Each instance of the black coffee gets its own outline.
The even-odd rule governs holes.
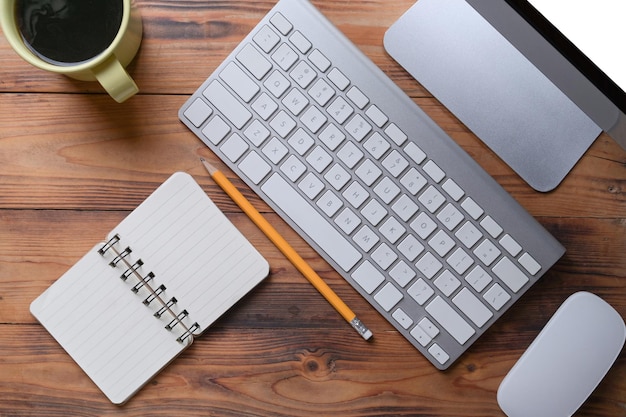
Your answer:
[[[56,65],[71,65],[92,59],[101,53],[111,44],[118,32],[122,21],[123,13],[123,0],[16,0],[15,14],[20,31],[27,46],[43,60]]]

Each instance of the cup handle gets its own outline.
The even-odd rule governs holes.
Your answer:
[[[136,94],[139,90],[136,84],[118,60],[113,55],[95,68],[92,71],[95,77],[112,98],[120,104]]]

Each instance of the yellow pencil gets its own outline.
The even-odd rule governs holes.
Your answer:
[[[357,318],[355,314],[289,244],[252,205],[221,172],[211,165],[205,159],[201,158],[201,161],[213,179],[274,244],[287,258],[309,281],[322,295],[363,338],[367,340],[372,337],[372,332]]]

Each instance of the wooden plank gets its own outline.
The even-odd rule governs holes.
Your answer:
[[[65,414],[138,416],[143,415],[246,415],[269,416],[360,415],[399,415],[462,416],[471,408],[473,415],[500,415],[493,400],[500,378],[520,351],[501,352],[494,362],[490,349],[475,351],[463,359],[462,365],[444,374],[428,364],[421,356],[406,354],[404,344],[393,339],[377,338],[372,342],[356,341],[338,329],[296,329],[278,330],[217,328],[199,339],[122,408],[111,405],[106,399],[45,331],[31,326],[4,326],[0,330],[5,336],[0,341],[4,375],[0,384],[0,409],[19,410],[19,415],[52,414],[61,409]],[[624,374],[611,374],[579,415],[621,415],[620,403],[607,401],[626,389]]]

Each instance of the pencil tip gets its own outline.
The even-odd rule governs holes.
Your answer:
[[[212,175],[218,170],[207,161],[203,158],[201,156],[200,160],[205,167],[211,176]]]

